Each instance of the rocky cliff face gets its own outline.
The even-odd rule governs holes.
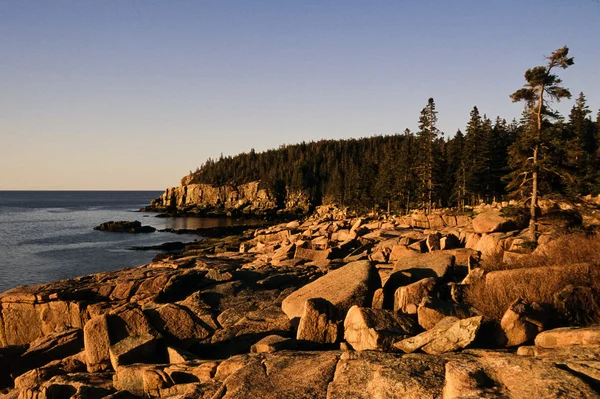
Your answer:
[[[276,196],[268,190],[259,187],[259,181],[236,185],[213,186],[208,184],[183,184],[177,187],[168,188],[161,196],[151,202],[150,208],[161,211],[166,210],[175,210],[189,212],[201,212],[206,211],[220,213],[263,214],[277,211],[280,207]],[[311,205],[305,194],[297,192],[287,192],[283,202],[285,207],[283,211],[294,212],[300,210],[306,214]]]

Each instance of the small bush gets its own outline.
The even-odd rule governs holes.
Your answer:
[[[542,278],[528,278],[526,273],[515,273],[515,278],[508,284],[497,285],[486,284],[484,280],[470,286],[466,294],[466,302],[480,310],[487,317],[500,320],[510,304],[519,297],[530,302],[537,302],[552,309],[553,321],[555,325],[586,325],[600,323],[600,237],[594,236],[587,237],[581,233],[564,236],[550,243],[539,253],[529,255],[510,265],[503,263],[499,257],[488,259],[482,266],[488,272],[508,269],[533,268],[556,266],[548,269],[548,273]],[[561,272],[560,265],[569,266]],[[572,267],[580,263],[581,267]]]

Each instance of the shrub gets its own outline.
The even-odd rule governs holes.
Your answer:
[[[499,258],[490,258],[482,266],[488,272],[511,269],[548,267],[547,273],[537,268],[534,273],[505,273],[509,283],[499,284],[487,284],[483,281],[474,284],[468,288],[465,301],[478,309],[486,316],[492,319],[500,320],[510,304],[519,297],[530,302],[537,302],[551,309],[552,321],[557,325],[588,325],[600,322],[600,238],[594,235],[589,237],[582,234],[570,234],[549,243],[537,253],[526,256],[511,265],[504,264]]]

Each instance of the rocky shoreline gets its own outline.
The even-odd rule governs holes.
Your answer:
[[[501,321],[489,319],[462,298],[471,285],[480,284],[487,288],[506,285],[524,276],[533,283],[569,268],[571,273],[589,273],[593,265],[575,265],[485,272],[478,267],[480,260],[497,255],[508,261],[527,256],[526,232],[518,218],[507,217],[494,208],[480,208],[478,216],[445,213],[399,217],[349,217],[340,209],[321,207],[309,219],[246,230],[236,235],[210,238],[186,245],[181,254],[161,255],[148,265],[50,283],[16,288],[0,294],[0,384],[6,398],[466,398],[600,398],[600,327],[562,327],[552,314],[538,304],[515,299]],[[559,225],[555,219],[544,231],[538,251],[551,247]]]

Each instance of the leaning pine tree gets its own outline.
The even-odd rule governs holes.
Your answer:
[[[521,186],[531,183],[530,222],[531,241],[537,242],[537,217],[536,210],[538,203],[538,180],[544,157],[543,151],[552,139],[547,133],[552,129],[544,129],[546,119],[554,115],[548,106],[548,102],[559,101],[563,98],[570,98],[571,94],[568,89],[560,86],[562,80],[552,71],[556,68],[566,68],[574,63],[573,58],[568,56],[569,49],[565,46],[553,52],[551,56],[545,58],[549,61],[547,65],[534,67],[525,71],[525,86],[510,95],[512,102],[525,101],[526,105],[525,112],[529,124],[528,128],[521,129],[520,134],[525,136],[518,137],[516,141],[529,143],[530,155],[522,165],[523,170],[517,171],[519,176],[522,180]]]

